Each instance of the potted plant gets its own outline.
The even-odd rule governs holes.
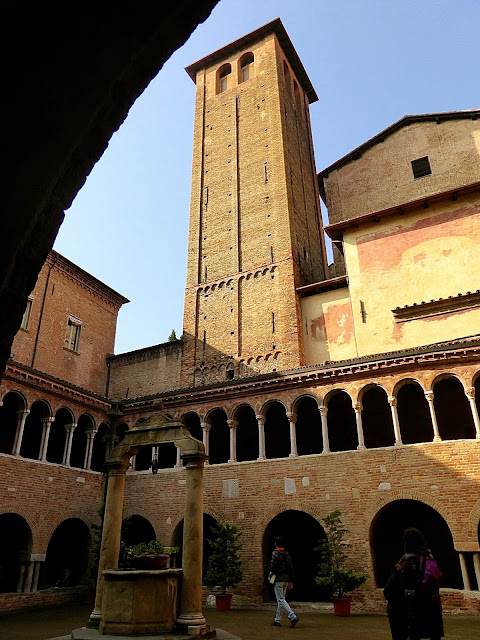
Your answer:
[[[346,568],[348,557],[346,550],[352,546],[343,540],[348,531],[343,525],[341,519],[341,510],[334,510],[322,519],[326,536],[317,549],[320,553],[321,560],[316,578],[316,583],[331,590],[335,615],[344,616],[350,615],[350,608],[351,596],[346,595],[365,583],[367,576]]]
[[[220,587],[221,593],[216,595],[216,609],[226,611],[230,610],[232,594],[227,592],[228,587],[232,589],[243,580],[243,575],[241,566],[242,562],[239,556],[241,547],[239,540],[241,535],[236,524],[227,522],[218,523],[213,530],[213,538],[208,540],[211,550],[208,567],[204,580],[205,585],[212,587]]]
[[[122,555],[122,562],[130,566],[138,569],[157,570],[164,569],[171,554],[178,550],[174,547],[165,547],[162,543],[155,540],[147,542],[142,542],[133,546],[124,546],[121,551]]]

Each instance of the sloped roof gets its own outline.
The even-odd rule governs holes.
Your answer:
[[[470,119],[475,120],[480,118],[480,109],[473,109],[471,110],[453,111],[411,115],[406,115],[338,160],[318,173],[318,180],[322,198],[326,197],[325,196],[323,185],[323,178],[326,178],[332,171],[336,170],[352,161],[358,160],[365,151],[377,144],[383,142],[386,138],[405,126],[418,122],[435,122],[438,124],[447,120]]]

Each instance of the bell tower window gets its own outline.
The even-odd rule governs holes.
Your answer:
[[[229,77],[231,74],[231,65],[228,63],[221,66],[217,73],[218,77],[217,88],[218,86],[218,93],[222,93],[228,89],[229,81]]]
[[[254,57],[253,53],[249,52],[241,56],[239,63],[240,67],[240,71],[239,76],[240,82],[244,82],[248,80],[253,77],[253,69]]]

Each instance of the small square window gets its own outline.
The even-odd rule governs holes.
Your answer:
[[[80,334],[82,322],[78,319],[72,316],[69,316],[67,326],[65,341],[65,346],[66,348],[74,351],[78,351]]]
[[[23,329],[27,331],[31,312],[33,298],[28,298],[26,307],[22,318],[21,327]]]
[[[421,158],[411,161],[412,170],[413,172],[414,178],[420,178],[432,174],[432,172],[428,156],[426,156]]]

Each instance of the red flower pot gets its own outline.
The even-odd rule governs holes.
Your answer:
[[[217,594],[216,597],[216,609],[220,611],[229,611],[231,607],[232,594]]]
[[[351,599],[350,595],[345,597],[332,597],[334,607],[334,611],[335,615],[340,616],[350,616],[350,609]]]
[[[139,556],[134,558],[134,564],[137,569],[152,570],[158,570],[165,569],[169,556],[168,554],[159,554],[157,555],[153,555]]]

